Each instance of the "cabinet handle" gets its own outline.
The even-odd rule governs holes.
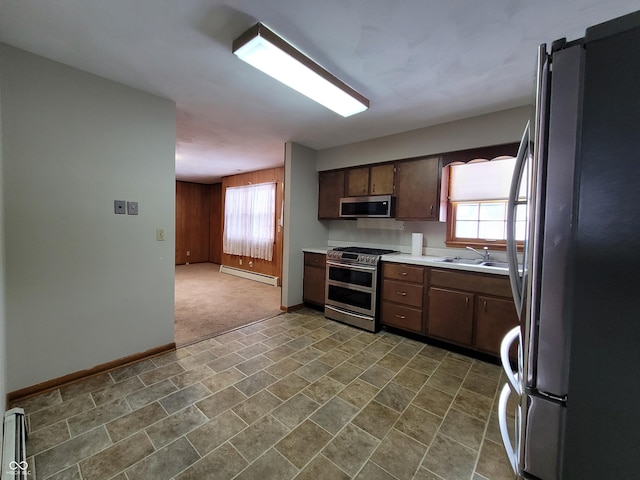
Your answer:
[[[483,301],[484,312],[486,313],[487,311],[487,302],[485,301]]]
[[[401,315],[396,314],[396,316],[395,314],[396,318],[403,320],[407,318],[405,317],[407,316]]]
[[[372,193],[375,193],[375,184],[373,184],[372,187]]]
[[[430,214],[434,214],[433,213],[434,206],[432,205],[430,205]]]
[[[468,308],[469,302],[469,297],[467,297],[465,298],[466,302],[466,308]]]
[[[405,276],[409,273],[405,272],[401,272],[402,277],[403,276]]]
[[[402,292],[398,291],[395,293],[402,296],[406,296],[407,294],[407,292]]]

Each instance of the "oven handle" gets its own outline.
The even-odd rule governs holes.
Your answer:
[[[364,315],[359,314],[350,310],[345,312],[345,311],[335,307],[331,305],[325,305],[325,308],[328,309],[335,311],[339,313],[348,313],[348,315],[363,319],[368,321],[372,321],[372,317]]]
[[[368,266],[356,265],[348,263],[343,263],[327,260],[326,263],[327,266],[332,266],[340,268],[344,268],[352,270],[356,270],[366,272],[374,272],[377,270],[377,266]]]

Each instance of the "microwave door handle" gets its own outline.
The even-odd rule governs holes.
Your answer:
[[[500,354],[501,362],[509,383],[514,394],[521,395],[523,390],[521,383],[518,379],[518,375],[514,373],[510,363],[509,355],[509,351],[513,343],[517,339],[520,344],[520,326],[515,327],[506,334],[501,343],[500,350]]]
[[[501,436],[504,447],[511,466],[515,474],[518,474],[518,460],[516,450],[513,448],[509,434],[507,419],[507,407],[509,398],[511,394],[511,389],[508,383],[505,383],[499,398],[498,411],[498,417]],[[516,416],[516,422],[517,420],[517,414]]]
[[[529,147],[529,134],[530,126],[528,122],[525,128],[519,147],[514,168],[507,205],[507,251],[509,271],[509,275],[514,301],[518,315],[522,311],[524,291],[523,290],[523,283],[519,277],[517,257],[517,248],[515,236],[515,214],[518,203],[518,197],[520,184],[526,163]]]

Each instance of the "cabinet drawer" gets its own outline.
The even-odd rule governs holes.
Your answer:
[[[318,267],[325,268],[326,262],[326,255],[322,254],[304,252],[304,266],[314,266]]]
[[[383,301],[382,305],[381,322],[384,324],[420,333],[422,332],[422,310],[412,308],[385,301]]]
[[[400,282],[385,279],[383,283],[383,300],[395,302],[419,308],[422,308],[423,296],[423,286]]]
[[[477,293],[512,298],[511,289],[508,277],[499,275],[476,273],[465,273],[449,270],[432,269],[430,279],[430,285],[469,291]]]
[[[415,266],[411,266],[403,264],[391,263],[383,263],[383,274],[385,278],[418,283],[423,284],[424,272],[423,267]]]

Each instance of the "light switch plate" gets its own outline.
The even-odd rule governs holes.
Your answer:
[[[156,229],[156,240],[159,241],[164,241],[165,239],[165,232],[163,228],[160,228]]]
[[[138,215],[138,202],[129,202],[128,200],[127,205],[127,214],[130,215]]]
[[[126,212],[125,207],[126,209],[126,201],[122,200],[115,200],[114,203],[114,213],[117,214],[125,214]]]

